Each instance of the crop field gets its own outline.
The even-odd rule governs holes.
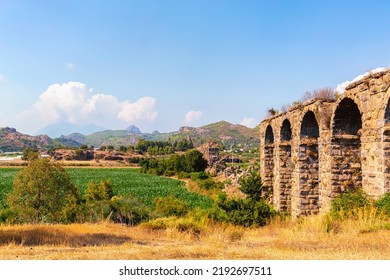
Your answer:
[[[132,195],[142,201],[146,206],[153,206],[153,200],[157,197],[163,197],[171,194],[181,200],[185,201],[191,209],[198,207],[203,208],[207,208],[211,206],[213,202],[209,197],[188,191],[182,182],[177,180],[139,173],[137,169],[131,168],[70,168],[65,170],[69,175],[72,181],[79,189],[83,195],[89,182],[94,181],[98,182],[103,179],[107,180],[111,180],[115,195]],[[20,168],[0,168],[0,202],[4,205],[4,199],[8,193],[12,190],[12,183]]]

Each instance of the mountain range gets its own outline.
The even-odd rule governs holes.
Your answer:
[[[210,141],[221,142],[227,149],[233,146],[245,149],[257,148],[259,144],[259,135],[257,127],[252,129],[242,125],[232,124],[225,121],[221,121],[216,123],[210,124],[196,128],[194,127],[181,127],[178,131],[167,133],[159,133],[157,130],[152,133],[143,133],[135,126],[131,126],[123,130],[105,130],[89,134],[77,133],[72,133],[68,135],[63,135],[57,138],[51,138],[46,135],[32,136],[20,133],[13,128],[0,128],[0,150],[4,152],[17,151],[21,151],[25,148],[30,147],[35,147],[41,149],[48,149],[61,146],[76,147],[83,145],[98,147],[105,145],[113,145],[114,147],[135,145],[139,139],[151,140],[168,141],[172,142],[190,138],[196,147]]]

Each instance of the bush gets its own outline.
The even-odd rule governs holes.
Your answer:
[[[93,181],[89,183],[87,188],[85,194],[86,207],[89,215],[87,215],[87,220],[92,221],[98,221],[106,219],[111,213],[110,200],[113,196],[112,185],[110,181],[101,180],[99,184]]]
[[[21,170],[17,175],[13,184],[13,189],[7,198],[7,202],[11,209],[17,213],[19,222],[34,223],[45,223],[72,222],[76,213],[79,201],[78,190],[71,182],[69,177],[60,165],[51,163],[48,159],[35,159],[29,162],[28,166]]]
[[[331,206],[330,215],[334,218],[340,219],[349,218],[356,218],[360,208],[360,210],[366,207],[370,207],[371,203],[365,193],[361,189],[357,189],[359,190],[347,192],[343,194],[339,197],[335,199],[331,202]]]
[[[375,206],[382,211],[388,216],[390,216],[390,193],[385,193],[382,198],[375,202]]]
[[[23,154],[21,158],[21,159],[26,161],[29,160],[34,160],[38,158],[40,154],[37,148],[26,148],[23,150]]]
[[[178,216],[183,216],[188,213],[189,209],[188,205],[184,202],[178,199],[172,195],[168,195],[170,196],[156,198],[154,202],[155,206],[155,213],[160,216],[175,216],[180,217]]]
[[[112,211],[111,218],[114,222],[123,223],[130,225],[136,225],[148,219],[150,215],[149,209],[145,206],[137,199],[132,197],[119,196],[115,196],[111,198],[110,206]]]
[[[175,229],[179,232],[184,232],[192,234],[198,236],[204,230],[205,226],[203,222],[195,219],[192,217],[183,217],[179,218],[173,217],[163,217],[152,220],[147,223],[143,224],[143,227],[153,230]]]
[[[109,200],[113,197],[112,185],[111,181],[101,180],[99,184],[93,181],[89,183],[85,193],[85,197],[87,204],[92,203],[96,201]]]
[[[261,178],[258,172],[254,171],[251,171],[251,172],[244,176],[239,179],[239,183],[240,185],[239,190],[246,194],[249,199],[253,200],[258,201],[261,199],[262,193],[262,183]]]
[[[211,177],[206,173],[202,171],[203,172],[194,172],[190,174],[190,178],[194,181],[201,180],[205,180]]]
[[[17,216],[18,214],[14,210],[9,208],[5,208],[0,210],[0,223],[13,223],[17,220]]]
[[[209,190],[216,189],[223,189],[224,186],[223,183],[219,182],[215,182],[212,178],[207,178],[209,179],[202,180],[198,182],[200,188],[203,189]]]
[[[264,200],[256,201],[249,199],[228,199],[225,194],[220,194],[218,202],[218,206],[226,212],[227,222],[237,225],[241,225],[246,227],[253,226],[263,226],[269,223],[272,217],[276,216],[276,211],[268,204]]]
[[[178,173],[178,178],[181,179],[190,178],[190,174],[187,172],[182,172],[184,171]]]

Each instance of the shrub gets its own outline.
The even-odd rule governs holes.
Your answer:
[[[93,181],[89,183],[85,193],[85,198],[87,203],[92,203],[96,201],[106,200],[110,200],[113,196],[112,185],[111,181],[101,180],[99,184]]]
[[[209,190],[216,189],[223,189],[223,183],[214,181],[212,178],[207,178],[209,179],[202,180],[198,183],[200,188],[203,189]]]
[[[190,174],[190,178],[195,181],[200,180],[205,180],[211,177],[206,173],[202,171],[203,172],[194,172]]]
[[[189,209],[188,205],[184,202],[178,199],[172,195],[168,195],[170,196],[156,198],[154,202],[155,206],[155,212],[160,216],[184,216],[189,210]]]
[[[48,159],[35,159],[29,162],[28,166],[21,170],[15,178],[13,186],[13,191],[7,196],[7,202],[11,209],[17,213],[20,222],[46,223],[67,222],[71,222],[75,216],[75,212],[79,201],[78,190],[71,182],[69,177],[60,165],[51,163]]]
[[[136,225],[148,219],[150,215],[149,209],[145,206],[137,199],[132,197],[126,196],[113,196],[110,201],[111,213],[111,219],[115,222],[124,223],[130,225]]]
[[[143,224],[143,227],[153,230],[175,229],[179,232],[184,232],[192,234],[198,236],[204,230],[205,226],[202,221],[197,220],[191,217],[183,217],[179,218],[173,217],[163,217],[152,220],[147,223]]]
[[[354,191],[350,191],[343,194],[339,197],[335,199],[331,202],[331,206],[330,215],[334,218],[342,219],[347,218],[356,218],[359,211],[363,208],[371,206],[371,202],[366,195],[361,189]]]
[[[26,148],[23,150],[23,154],[21,158],[21,159],[26,161],[29,160],[34,160],[38,158],[40,154],[37,148]]]
[[[241,177],[239,180],[240,187],[238,188],[245,194],[246,194],[249,199],[253,200],[258,201],[261,199],[262,193],[262,183],[261,178],[258,172],[254,171],[252,171],[246,175]]]
[[[225,194],[220,194],[218,202],[218,206],[226,212],[227,222],[237,225],[241,225],[246,227],[251,226],[263,226],[269,223],[272,217],[276,216],[276,211],[269,205],[263,200],[256,201],[249,199],[228,199]]]
[[[10,208],[0,209],[0,223],[12,223],[16,221],[18,213],[13,210],[13,209]]]
[[[93,181],[89,183],[85,193],[85,198],[87,209],[89,213],[87,219],[91,221],[97,221],[105,219],[109,216],[111,212],[110,201],[114,194],[113,194],[111,181],[101,180],[99,184]]]
[[[375,202],[375,206],[382,211],[388,216],[390,216],[390,193],[385,193],[382,198]]]
[[[190,173],[182,171],[183,172],[179,172],[178,174],[178,178],[181,179],[190,178]]]

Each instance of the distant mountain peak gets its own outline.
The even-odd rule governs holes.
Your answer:
[[[137,127],[135,125],[131,125],[127,127],[126,130],[132,133],[137,134],[142,134],[141,130]]]
[[[51,137],[59,137],[62,135],[66,135],[77,132],[84,134],[90,134],[95,132],[104,130],[105,128],[102,127],[94,124],[85,124],[83,125],[75,124],[67,122],[59,122],[57,123],[51,124],[45,127],[39,131],[38,130],[37,135],[41,134],[45,134],[50,136]]]
[[[194,127],[184,126],[183,126],[179,128],[179,132],[192,131],[190,130],[196,129]]]

